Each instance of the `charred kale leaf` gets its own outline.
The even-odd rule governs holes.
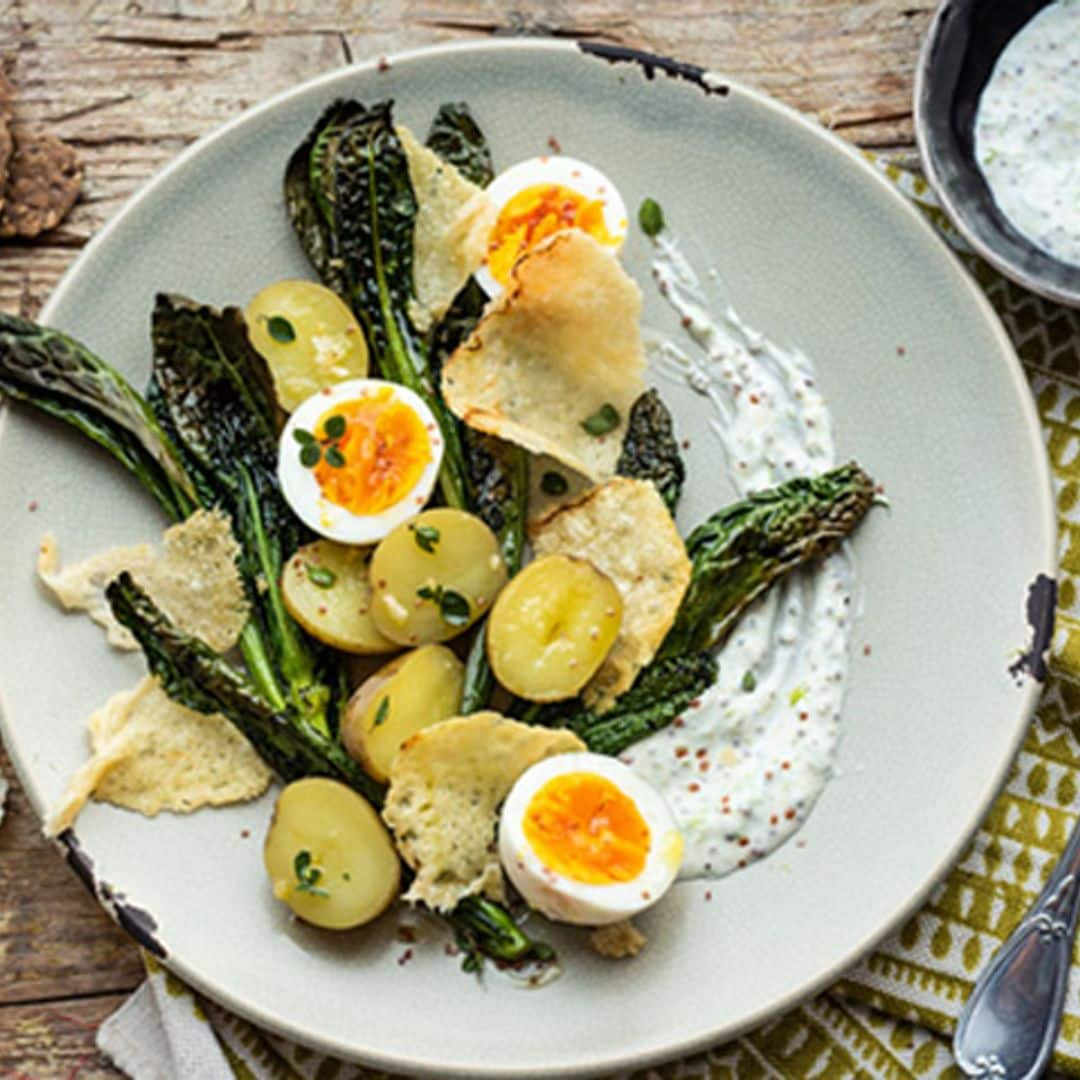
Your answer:
[[[655,389],[648,389],[636,400],[629,413],[627,430],[616,468],[618,475],[650,480],[654,483],[670,512],[674,513],[685,478],[685,466],[680,454],[670,413]]]
[[[26,403],[73,426],[109,452],[142,483],[172,521],[185,519],[196,504],[194,485],[177,450],[141,395],[112,367],[79,342],[58,331],[10,315],[0,314],[0,393]]]
[[[691,533],[685,546],[692,563],[692,578],[674,623],[658,654],[665,657],[711,648],[721,642],[745,608],[783,574],[811,560],[831,552],[863,518],[874,501],[874,481],[853,462],[811,478],[798,477],[769,490],[757,492],[715,514]]]
[[[480,187],[488,187],[494,176],[493,160],[486,139],[465,102],[444,103],[439,109],[428,132],[426,145],[446,161],[455,166],[465,178]]]

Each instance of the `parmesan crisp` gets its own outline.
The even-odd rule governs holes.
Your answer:
[[[205,806],[249,800],[262,794],[270,784],[271,772],[248,743],[224,716],[196,713],[169,699],[156,678],[147,676],[133,690],[117,693],[89,718],[92,755],[72,779],[62,799],[46,818],[45,833],[54,836],[71,826],[90,796],[152,817],[162,810],[186,813]]]
[[[578,229],[558,231],[516,262],[506,291],[491,304],[470,337],[447,359],[442,376],[442,393],[450,409],[469,426],[521,445],[536,454],[548,454],[595,482],[614,475],[631,407],[643,389],[644,353],[638,322],[642,305],[641,291],[608,248]],[[593,435],[583,426],[590,417],[609,413],[615,409],[614,425]]]
[[[219,653],[233,647],[249,617],[249,607],[235,562],[240,550],[226,516],[220,511],[198,510],[182,523],[166,530],[160,551],[149,544],[113,548],[61,569],[57,540],[48,533],[41,543],[37,567],[38,575],[65,609],[85,612],[106,631],[108,642],[119,649],[133,650],[138,647],[130,632],[116,623],[105,597],[105,587],[123,571],[128,571],[157,604],[183,631],[200,637]]]
[[[495,211],[485,191],[465,178],[454,166],[423,145],[408,128],[400,126],[395,129],[407,158],[410,178],[417,204],[414,238],[413,276],[415,297],[410,304],[409,316],[419,330],[426,331],[443,316],[460,290],[483,261],[489,236],[495,220]]]
[[[554,754],[586,750],[584,743],[574,733],[527,725],[486,710],[445,721],[416,733],[401,746],[392,764],[383,817],[392,830],[400,855],[417,874],[404,898],[439,911],[451,911],[463,898],[479,894],[498,901],[504,898],[504,883],[495,840],[498,810],[517,778],[530,766]]]
[[[605,660],[583,691],[584,703],[600,713],[609,709],[619,695],[632,685],[639,671],[652,659],[673,622],[691,577],[691,564],[678,531],[658,491],[650,481],[618,477],[596,487],[578,501],[558,509],[528,527],[536,557],[559,553],[586,559],[615,582],[624,602],[623,620],[615,642]]]

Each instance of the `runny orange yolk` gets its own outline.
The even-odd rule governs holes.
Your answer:
[[[325,425],[331,417],[341,416],[346,424],[344,435],[332,442],[345,460],[339,468],[330,464],[325,453],[313,471],[324,498],[358,516],[375,514],[401,501],[415,487],[432,456],[430,438],[423,422],[409,406],[394,399],[392,388],[382,388],[374,393],[334,406],[320,418],[315,435],[326,441]]]
[[[600,885],[624,883],[636,879],[644,869],[650,845],[650,830],[633,801],[612,782],[593,773],[579,772],[553,777],[537,791],[526,808],[523,826],[526,839],[543,864],[554,872],[583,883]]]
[[[611,245],[617,242],[605,225],[603,200],[589,198],[568,187],[552,183],[543,183],[526,188],[514,195],[500,211],[490,236],[487,258],[487,266],[492,276],[503,286],[508,282],[511,269],[519,256],[544,239],[559,230],[576,227],[588,233],[600,242]]]

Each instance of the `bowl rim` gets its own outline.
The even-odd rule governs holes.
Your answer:
[[[922,170],[946,213],[965,241],[977,255],[1013,282],[1041,296],[1066,306],[1080,308],[1080,289],[1065,288],[1020,268],[988,243],[970,226],[962,203],[952,198],[946,184],[937,167],[936,151],[931,142],[927,117],[929,97],[931,59],[945,23],[957,0],[941,0],[925,33],[916,62],[913,87],[913,115],[916,144]],[[1070,265],[1043,251],[1046,256],[1066,267]],[[999,231],[995,222],[995,232]]]

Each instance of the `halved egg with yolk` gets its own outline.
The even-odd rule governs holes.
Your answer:
[[[597,926],[625,919],[653,905],[669,889],[681,865],[684,841],[661,794],[623,763],[613,758],[589,752],[553,756],[528,769],[517,781],[505,801],[500,815],[499,849],[503,870],[531,906],[552,919],[582,925]]]
[[[307,398],[291,415],[280,440],[278,470],[283,494],[298,517],[319,535],[347,544],[376,543],[396,526],[419,513],[432,494],[442,460],[443,440],[433,414],[419,396],[403,386],[377,379],[355,379],[339,383]]]
[[[597,168],[572,158],[561,156],[542,156],[518,163],[497,176],[487,188],[487,195],[496,210],[496,217],[490,233],[484,262],[475,275],[489,296],[496,296],[509,281],[511,269],[520,256],[557,231],[578,227],[615,251],[621,247],[627,231],[627,217],[625,205],[615,186]]]

